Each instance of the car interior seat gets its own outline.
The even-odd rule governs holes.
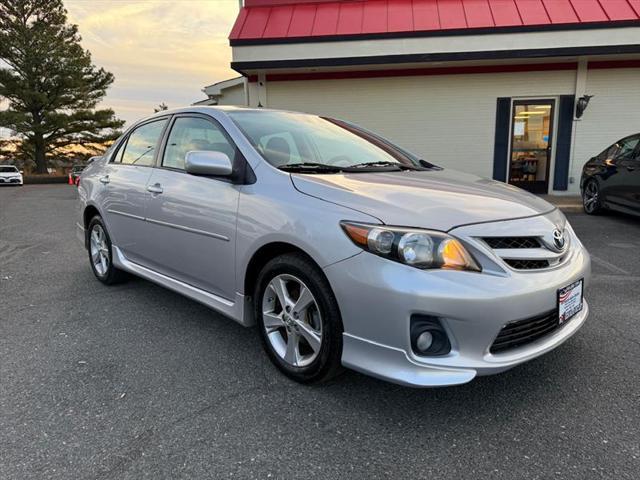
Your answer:
[[[268,140],[263,153],[270,163],[277,167],[288,164],[290,161],[291,157],[289,145],[287,141],[281,137],[273,137]]]

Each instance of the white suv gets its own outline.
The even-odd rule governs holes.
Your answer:
[[[0,184],[6,184],[23,185],[23,177],[22,173],[16,166],[10,165],[0,165]]]

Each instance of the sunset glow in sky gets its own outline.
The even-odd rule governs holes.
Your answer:
[[[70,22],[78,24],[84,48],[90,50],[94,64],[115,74],[115,81],[102,105],[113,108],[119,117],[130,122],[153,113],[153,108],[163,101],[171,108],[187,105],[206,97],[201,91],[204,86],[238,75],[230,69],[231,50],[227,38],[237,14],[239,6],[238,0],[65,0]]]

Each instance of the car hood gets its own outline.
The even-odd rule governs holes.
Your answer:
[[[0,177],[13,177],[22,175],[20,173],[16,171],[17,172],[0,172]]]
[[[553,211],[555,207],[542,199],[518,188],[499,182],[452,170],[416,171],[328,174],[291,174],[292,182],[300,192],[368,214],[389,225],[420,227],[445,231],[461,225],[533,216]]]

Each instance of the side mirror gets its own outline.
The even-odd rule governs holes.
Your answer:
[[[185,157],[185,168],[186,172],[195,175],[228,176],[232,174],[232,164],[230,158],[224,153],[216,151],[188,151]]]
[[[19,170],[19,173],[22,174],[25,172],[23,170]]]

